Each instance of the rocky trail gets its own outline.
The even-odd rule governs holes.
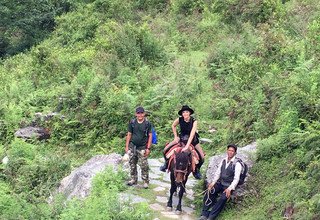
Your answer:
[[[194,193],[193,188],[196,184],[198,180],[196,180],[190,173],[188,181],[186,185],[186,192],[183,198],[182,203],[182,214],[175,214],[175,209],[178,202],[178,196],[174,196],[173,201],[173,207],[172,211],[167,209],[166,204],[168,199],[170,187],[170,174],[162,172],[159,169],[163,162],[163,158],[159,159],[149,159],[149,164],[150,170],[149,172],[150,184],[148,189],[144,189],[142,186],[142,180],[140,179],[137,185],[130,187],[121,197],[126,199],[130,199],[132,203],[146,202],[149,206],[154,212],[155,220],[167,220],[171,219],[192,220],[196,219],[195,211],[193,203],[194,197]],[[140,172],[138,177],[140,178]]]

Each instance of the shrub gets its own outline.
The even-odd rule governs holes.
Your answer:
[[[150,11],[151,10],[155,11],[155,13],[158,13],[164,11],[166,9],[168,2],[167,0],[138,0],[133,2],[135,2],[135,7],[140,10]]]
[[[236,23],[237,24],[244,23],[249,21],[256,26],[258,23],[264,23],[272,19],[279,19],[283,14],[283,7],[282,3],[278,0],[250,0],[246,1],[238,0],[229,0],[225,1],[221,0],[217,0],[212,4],[212,8],[213,12],[216,12],[222,14],[222,17],[227,23],[232,24]]]
[[[287,145],[283,141],[283,137],[282,137],[279,135],[272,135],[267,138],[260,141],[258,143],[259,149],[258,147],[257,158],[259,160],[270,160],[274,157],[281,157],[287,154],[288,153],[287,150],[288,149]]]
[[[135,1],[131,1],[111,0],[95,0],[92,4],[93,6],[92,11],[90,7],[89,8],[91,12],[97,12],[101,13],[100,14],[99,17],[113,19],[121,21],[124,21],[132,19],[134,17],[132,11],[133,3],[131,3]]]
[[[174,12],[178,14],[189,15],[195,12],[202,12],[204,8],[204,1],[202,0],[174,0],[173,2],[172,0],[172,5],[171,7],[173,11]]]
[[[65,219],[110,219],[110,220],[115,219],[123,220],[126,219],[132,219],[136,220],[141,219],[146,220],[151,218],[150,212],[146,203],[141,203],[136,205],[128,204],[131,202],[120,202],[119,192],[124,189],[124,180],[126,175],[122,172],[117,173],[111,169],[113,168],[107,168],[103,173],[99,174],[94,178],[93,183],[93,187],[92,192],[89,197],[84,200],[85,201],[75,200],[67,203],[67,207],[62,212],[58,218]]]
[[[319,26],[320,18],[320,14],[316,19],[311,22],[310,23],[308,27],[307,44],[307,50],[308,54],[312,54],[314,57],[318,57],[320,53],[320,45],[319,47],[320,41],[320,24]]]
[[[41,218],[46,219],[50,218],[49,208],[50,208],[46,202],[39,202],[35,205],[31,204],[29,201],[24,199],[19,196],[19,194],[15,194],[10,188],[10,186],[6,183],[2,181],[0,181],[0,218],[3,219],[13,220],[14,219],[34,219]]]
[[[23,166],[18,170],[17,174],[16,183],[14,189],[23,197],[29,198],[30,202],[31,201],[37,202],[39,198],[46,198],[50,196],[51,190],[57,186],[59,182],[70,170],[70,159],[60,156],[56,155],[52,155],[49,157],[43,157],[39,156],[32,161],[32,163]]]
[[[97,12],[92,12],[85,7],[77,11],[66,14],[61,16],[56,19],[57,27],[54,33],[55,39],[61,45],[66,45],[70,46],[79,42],[85,42],[93,38],[97,27],[99,23],[98,14]]]
[[[104,50],[116,55],[122,61],[123,65],[127,66],[132,69],[136,69],[140,66],[140,62],[144,61],[151,64],[158,64],[163,63],[167,60],[166,55],[163,51],[161,44],[157,41],[145,24],[141,27],[138,27],[130,23],[123,24],[112,22],[110,22],[98,28],[96,41],[99,42],[99,47]]]

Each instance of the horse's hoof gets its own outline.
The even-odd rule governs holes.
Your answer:
[[[167,211],[172,211],[172,207],[168,207],[167,205]]]
[[[178,210],[177,210],[176,209],[175,214],[179,215],[183,212]]]

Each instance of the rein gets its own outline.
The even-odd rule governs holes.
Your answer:
[[[215,188],[213,187],[212,189],[208,190],[208,188],[195,196],[201,196],[199,195],[205,194],[206,199],[205,200],[204,204],[207,206],[209,206],[212,202],[212,200],[210,198],[210,194],[214,194],[215,192]],[[229,197],[227,201],[231,200],[230,199]]]
[[[210,194],[214,194],[215,192],[215,188],[214,187],[210,190],[206,189],[204,192],[206,193],[206,196],[205,205],[208,206],[212,203],[212,199],[211,201],[209,193]]]

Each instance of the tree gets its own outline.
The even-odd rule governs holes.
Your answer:
[[[2,0],[0,8],[0,57],[5,57],[16,54],[25,50],[38,43],[48,36],[48,34],[55,28],[55,17],[69,11],[71,9],[72,3],[67,0],[31,0],[27,1],[11,0]]]

